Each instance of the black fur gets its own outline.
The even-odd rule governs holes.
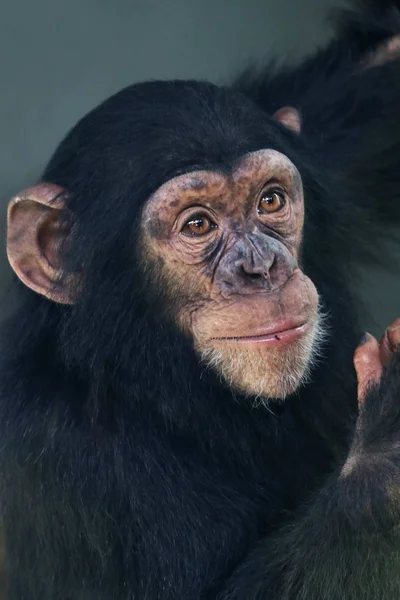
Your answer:
[[[65,250],[65,271],[83,271],[86,280],[79,302],[73,307],[58,306],[21,287],[21,306],[3,329],[0,387],[0,497],[6,544],[9,600],[126,600],[235,599],[312,600],[395,599],[400,591],[398,555],[400,540],[393,526],[398,513],[385,492],[399,478],[393,454],[380,456],[378,472],[364,466],[344,482],[337,474],[348,453],[375,449],[372,428],[381,425],[382,447],[398,436],[399,420],[393,405],[399,392],[396,364],[380,388],[371,394],[352,444],[352,432],[356,416],[356,394],[352,355],[360,335],[350,283],[353,263],[379,257],[379,238],[399,221],[400,61],[360,72],[361,57],[393,33],[386,15],[398,7],[388,2],[342,17],[334,43],[297,69],[243,76],[230,88],[195,82],[156,82],[132,86],[112,97],[78,123],[57,150],[41,178],[68,188],[66,223],[74,232]],[[157,269],[144,273],[136,241],[142,206],[150,194],[173,175],[198,167],[230,169],[243,153],[265,147],[283,150],[299,168],[305,185],[306,215],[303,255],[304,268],[316,284],[329,315],[331,335],[324,348],[324,358],[313,372],[312,381],[281,406],[254,409],[248,400],[237,398],[209,373],[203,373],[189,342],[179,335],[164,314],[170,310],[159,284]],[[298,137],[270,118],[274,110],[291,103],[302,112],[303,133]],[[387,408],[376,414],[375,401]]]

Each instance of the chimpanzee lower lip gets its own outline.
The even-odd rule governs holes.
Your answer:
[[[279,328],[272,331],[267,331],[263,333],[251,336],[237,336],[216,338],[212,338],[212,341],[224,343],[263,343],[261,342],[272,344],[274,345],[278,343],[286,343],[294,341],[302,336],[308,329],[309,321],[304,321],[298,325],[286,328]]]

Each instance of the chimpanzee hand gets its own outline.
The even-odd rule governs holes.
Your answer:
[[[354,361],[359,383],[358,392],[360,408],[353,444],[344,465],[328,479],[317,495],[300,511],[292,523],[264,541],[237,571],[219,600],[264,600],[268,598],[279,600],[393,600],[400,597],[400,351],[400,318],[387,329],[379,344],[373,336],[367,335],[355,352]]]
[[[358,379],[358,397],[360,406],[363,404],[369,387],[374,384],[379,384],[382,377],[384,368],[389,368],[395,354],[400,346],[400,318],[398,318],[387,328],[384,335],[379,343],[372,335],[366,334],[360,345],[355,352],[354,361]]]
[[[376,464],[376,461],[391,461],[393,467],[399,467],[392,472],[400,479],[400,355],[397,351],[400,346],[400,319],[396,319],[387,329],[379,343],[372,335],[366,334],[362,342],[355,352],[354,361],[358,379],[358,397],[360,410],[355,437],[352,449],[343,470],[344,475],[355,466]]]

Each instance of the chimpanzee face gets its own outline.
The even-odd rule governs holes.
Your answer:
[[[180,328],[193,337],[195,347],[204,361],[218,371],[229,384],[246,394],[281,398],[295,390],[307,372],[319,333],[318,296],[313,283],[302,272],[298,264],[304,217],[302,180],[294,164],[284,155],[272,150],[262,150],[243,157],[231,175],[209,171],[194,172],[177,177],[164,184],[149,200],[144,209],[142,225],[142,242],[146,255],[161,260],[169,292],[178,307],[176,318]]]

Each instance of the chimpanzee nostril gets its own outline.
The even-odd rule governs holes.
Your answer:
[[[244,262],[241,266],[242,275],[244,275],[247,279],[258,280],[269,280],[271,271],[274,267],[276,260],[275,254],[261,261],[258,257],[255,261],[253,256],[252,260]]]
[[[259,270],[261,271],[254,270],[252,271],[244,266],[241,266],[240,270],[243,278],[248,281],[260,282],[269,281],[270,277],[270,276],[266,269],[263,271]]]
[[[259,279],[263,279],[266,278],[266,275],[263,273],[246,273],[246,276],[251,279],[255,280]]]

